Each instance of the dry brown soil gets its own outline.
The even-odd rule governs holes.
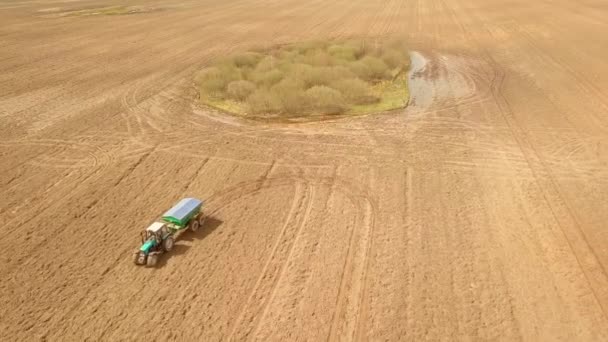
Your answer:
[[[213,0],[150,2],[26,0],[3,0],[0,9],[0,340],[177,340],[181,341],[250,340],[603,340],[608,339],[608,35],[608,5],[605,1],[451,0],[310,0]],[[412,105],[406,110],[362,118],[290,125],[249,123],[196,107],[191,75],[211,59],[238,50],[303,40],[405,34],[422,62],[412,79]],[[156,269],[134,266],[130,256],[138,244],[138,232],[184,195],[206,199],[207,224],[197,235],[186,235]],[[122,5],[162,9],[133,15],[60,16],[48,13]]]

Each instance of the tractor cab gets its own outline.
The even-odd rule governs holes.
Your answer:
[[[159,254],[170,251],[173,247],[174,243],[174,239],[172,236],[166,223],[158,222],[154,222],[145,230],[141,232],[142,245],[134,254],[134,263],[140,265],[146,264],[148,266],[153,266],[157,264]]]
[[[149,240],[154,239],[158,245],[160,244],[163,238],[168,232],[168,230],[165,223],[157,222],[153,222],[142,234],[142,244]]]

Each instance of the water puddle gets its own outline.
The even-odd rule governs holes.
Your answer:
[[[410,52],[411,64],[408,74],[408,83],[410,94],[410,101],[409,106],[415,109],[423,109],[440,104],[445,105],[449,103],[459,103],[479,96],[477,92],[479,82],[484,81],[478,78],[480,72],[476,70],[479,66],[474,61],[463,57],[450,55],[425,55],[419,52]]]

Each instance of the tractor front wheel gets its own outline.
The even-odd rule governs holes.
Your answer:
[[[139,261],[139,256],[140,252],[138,251],[137,251],[133,253],[133,262],[137,265],[139,265],[138,259]]]
[[[148,255],[146,266],[151,267],[152,267],[156,266],[158,259],[158,254],[152,254]]]
[[[164,240],[162,244],[163,248],[166,252],[170,252],[173,249],[174,245],[174,241],[173,237],[169,236]]]

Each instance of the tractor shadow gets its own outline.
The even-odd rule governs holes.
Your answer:
[[[214,217],[207,217],[204,222],[203,226],[199,227],[197,232],[188,231],[184,233],[177,241],[172,251],[161,255],[158,261],[157,268],[164,267],[169,259],[177,256],[185,254],[190,248],[195,246],[197,240],[201,240],[205,238],[219,227],[224,222]],[[191,242],[187,245],[179,243],[184,241]]]

